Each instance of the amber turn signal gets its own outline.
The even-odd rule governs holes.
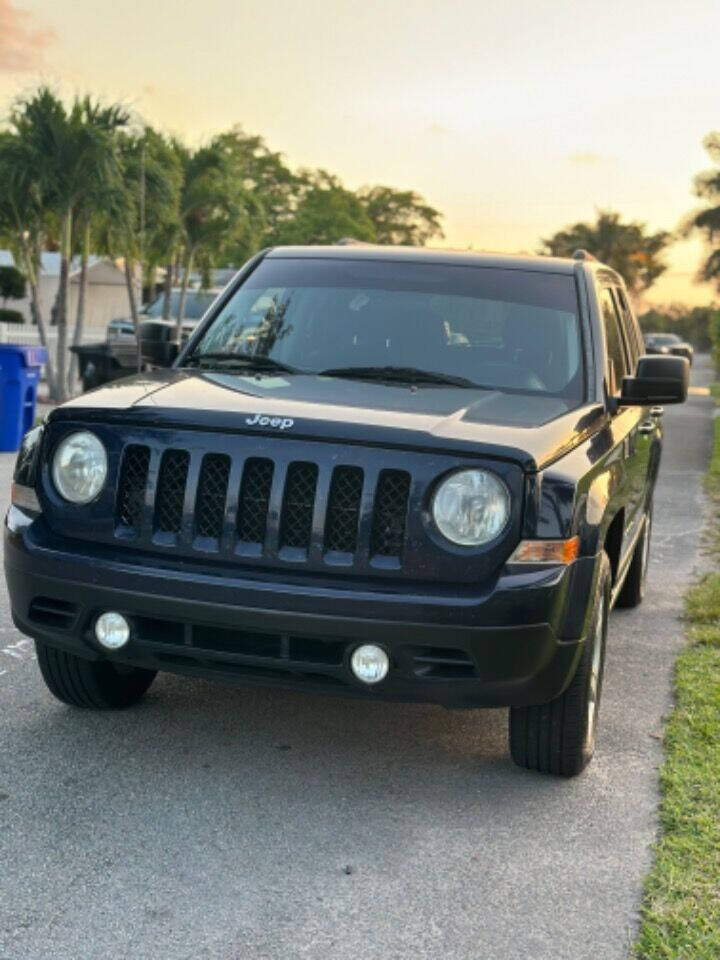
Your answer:
[[[576,536],[566,540],[527,540],[521,542],[508,560],[508,564],[533,564],[537,563],[550,564],[561,564],[566,565],[574,561],[578,557],[580,542],[580,537]]]

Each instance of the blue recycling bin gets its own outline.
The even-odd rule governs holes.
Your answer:
[[[44,347],[7,344],[0,344],[0,451],[18,451],[23,435],[33,426],[34,420],[38,385],[42,367],[47,361],[47,353]]]

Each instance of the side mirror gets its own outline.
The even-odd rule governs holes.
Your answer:
[[[137,329],[137,337],[140,347],[140,351],[143,361],[157,367],[170,367],[179,353],[179,345],[174,341],[175,329],[175,324],[167,321],[153,321],[149,320],[139,323]]]
[[[623,378],[622,390],[619,402],[622,406],[635,405],[644,406],[681,403],[687,399],[690,365],[686,358],[678,356],[660,355],[652,355],[639,358],[635,376]]]

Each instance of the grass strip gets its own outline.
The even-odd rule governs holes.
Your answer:
[[[664,742],[666,758],[660,773],[661,792],[660,829],[653,868],[646,881],[641,927],[633,955],[638,960],[720,960],[720,573],[710,573],[689,591],[686,600],[688,643],[677,659],[675,670],[675,705],[665,729]],[[720,419],[716,419],[712,459],[705,486],[715,506],[711,534],[714,547],[720,549]]]

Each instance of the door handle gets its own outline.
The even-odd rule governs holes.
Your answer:
[[[654,406],[650,408],[650,416],[656,418],[661,418],[664,414],[664,406]]]
[[[648,418],[640,423],[638,426],[638,432],[645,435],[654,433],[657,428],[657,422],[652,418]]]

